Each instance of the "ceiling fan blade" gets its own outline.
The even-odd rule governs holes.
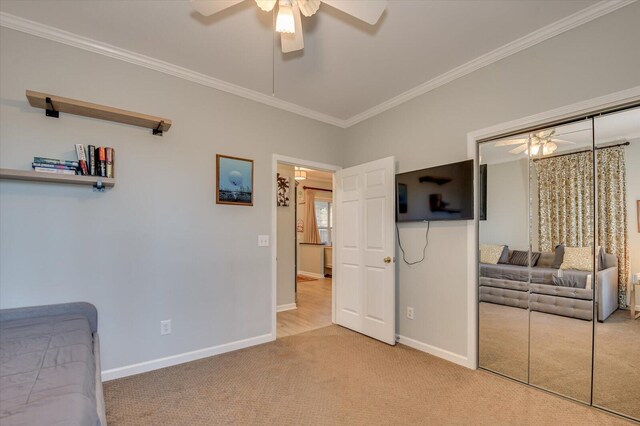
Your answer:
[[[514,154],[518,154],[524,152],[526,149],[527,151],[528,145],[526,144],[524,144],[514,149],[509,151],[510,153]]]
[[[372,25],[376,24],[387,6],[387,0],[371,0],[367,1],[363,0],[359,1],[347,0],[322,0],[322,2],[354,17]]]
[[[196,11],[205,16],[209,16],[215,14],[236,4],[240,3],[245,0],[191,0],[192,5]]]
[[[504,146],[522,144],[526,144],[528,139],[524,138],[524,139],[501,140],[501,141],[496,142],[495,147],[500,147]]]
[[[569,141],[560,139],[555,139],[555,138],[550,140],[551,142],[563,144],[576,144],[576,142]]]
[[[268,12],[272,11],[276,3],[276,0],[255,0],[256,3],[260,9],[266,12]]]
[[[297,4],[293,3],[292,8],[294,18],[295,28],[295,32],[290,34],[288,33],[281,33],[281,45],[283,53],[287,53],[295,51],[302,50],[304,47],[303,33],[301,19],[301,14],[300,9]]]
[[[320,6],[321,0],[297,0],[297,4],[299,7],[301,12],[304,16],[309,17],[315,14],[318,10]]]

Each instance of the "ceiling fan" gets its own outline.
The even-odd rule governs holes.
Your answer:
[[[497,147],[516,145],[521,145],[509,151],[510,153],[515,154],[525,153],[532,157],[538,155],[538,154],[547,155],[554,153],[557,149],[559,144],[575,144],[575,142],[554,138],[556,131],[553,129],[530,134],[527,138],[523,138],[497,141],[495,145]],[[573,132],[569,132],[564,134],[575,133]]]
[[[281,33],[282,52],[287,53],[304,49],[303,35],[301,24],[301,13],[308,18],[318,12],[321,2],[372,25],[376,24],[386,7],[387,0],[366,1],[340,0],[255,0],[259,8],[267,12],[272,11],[278,2],[278,12],[276,20],[276,31]],[[190,0],[196,11],[205,16],[210,16],[241,2],[245,0]]]

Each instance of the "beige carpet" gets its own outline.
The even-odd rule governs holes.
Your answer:
[[[207,425],[226,424],[249,425],[368,425],[413,424],[496,425],[509,424],[554,425],[623,425],[624,421],[599,411],[543,392],[482,371],[473,371],[401,345],[392,347],[337,326],[331,326],[262,345],[140,375],[105,383],[105,395],[109,425]]]

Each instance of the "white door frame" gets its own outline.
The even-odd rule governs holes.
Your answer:
[[[484,139],[494,137],[504,133],[513,132],[528,128],[545,125],[549,123],[559,121],[584,114],[589,115],[597,111],[632,103],[640,102],[640,85],[636,87],[541,113],[467,133],[467,157],[474,160],[474,177],[478,175],[477,165],[478,141]],[[478,207],[477,190],[474,191],[475,220],[469,222],[467,226],[468,257],[467,273],[468,277],[467,290],[468,317],[467,334],[467,367],[474,369],[478,367],[477,351],[478,347],[477,270],[478,254],[477,250],[478,238]]]
[[[277,335],[277,264],[276,260],[277,256],[277,169],[279,163],[305,167],[316,170],[326,171],[334,174],[333,178],[332,187],[335,187],[335,172],[343,168],[340,166],[274,154],[273,153],[272,159],[271,222],[271,280],[272,294],[271,311],[272,315],[271,334],[272,341],[276,339]],[[332,322],[335,323],[335,311],[336,293],[332,288]],[[335,250],[332,250],[332,265],[335,265]],[[335,202],[335,193],[332,192],[332,197]],[[337,206],[333,203],[334,208]]]

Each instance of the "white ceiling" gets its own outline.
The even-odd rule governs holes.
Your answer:
[[[274,82],[276,98],[343,120],[347,120],[409,90],[517,39],[594,5],[596,1],[578,0],[542,0],[390,1],[386,11],[376,26],[371,27],[324,4],[314,17],[303,18],[305,50],[285,55],[280,52],[279,40],[275,47],[275,79],[272,73],[273,46],[272,15],[260,10],[252,0],[248,0],[213,17],[205,18],[194,12],[188,1],[76,0],[1,0],[0,11],[171,63],[265,95],[271,95]]]
[[[571,143],[559,144],[555,154],[593,148],[594,136],[596,146],[601,146],[617,142],[629,142],[640,145],[640,107],[612,114],[596,117],[593,121],[589,119],[561,126],[555,127],[554,137]],[[519,145],[496,147],[496,142],[492,141],[481,145],[480,151],[482,164],[494,164],[519,160],[527,158],[527,153],[513,154],[508,152]],[[527,138],[529,134],[523,134],[505,138],[507,140]]]

